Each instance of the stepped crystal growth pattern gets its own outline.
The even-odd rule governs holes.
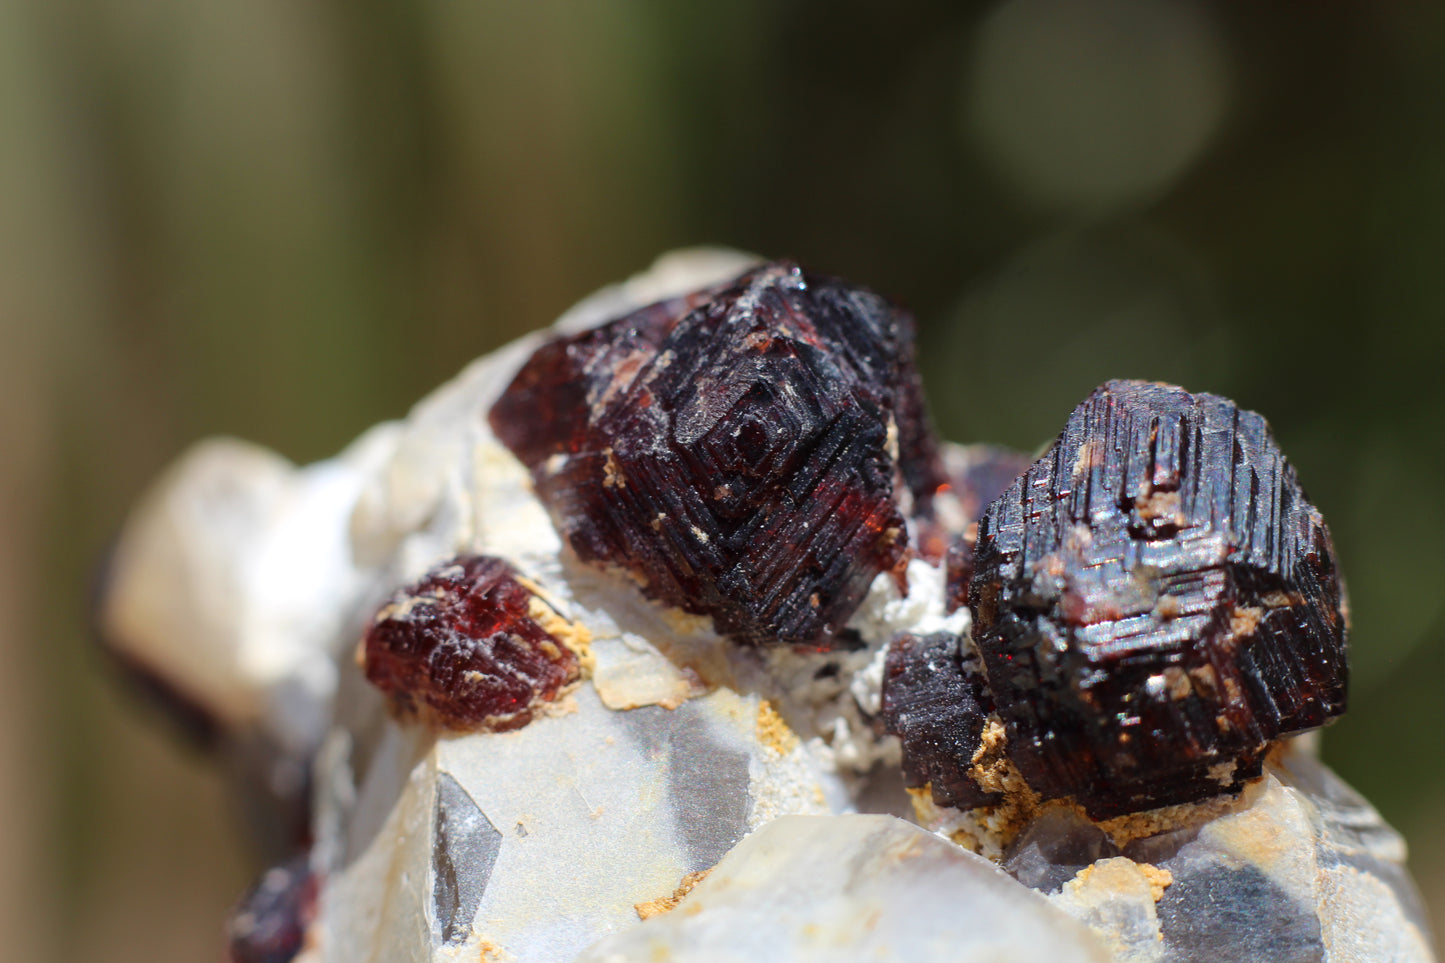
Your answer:
[[[552,341],[531,358],[489,414],[494,431],[532,471],[537,492],[582,560],[625,568],[656,600],[713,618],[719,630],[746,644],[785,642],[828,648],[880,571],[899,571],[908,554],[907,509],[923,510],[944,478],[914,369],[910,318],[871,292],[776,262],[749,272],[728,287],[654,305],[584,333]]]
[[[984,684],[964,687],[979,696],[971,705],[950,707],[953,726],[977,733],[994,712],[1005,726],[1007,758],[1041,798],[1073,797],[1097,818],[1178,803],[1237,789],[1260,774],[1264,753],[1278,737],[1319,726],[1345,709],[1346,624],[1330,536],[1261,418],[1220,397],[1153,383],[1117,381],[1102,386],[1075,410],[1054,446],[987,507],[979,524],[967,596]],[[934,791],[938,803],[975,806],[992,800],[986,787],[965,788],[977,740],[961,740],[951,755],[922,762],[912,757],[938,753],[918,732],[927,714],[905,712],[894,719],[913,770],[946,768],[956,775]],[[906,689],[918,672],[907,667],[908,650],[898,651],[890,680]],[[959,662],[945,671],[969,679],[970,667]],[[918,700],[905,692],[892,692],[891,705]]]

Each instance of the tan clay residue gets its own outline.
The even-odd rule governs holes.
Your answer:
[[[605,451],[604,475],[603,484],[605,488],[625,488],[627,484],[625,476],[612,448],[608,447]]]
[[[943,834],[962,847],[992,859],[1000,858],[1004,850],[1040,812],[1042,802],[1006,755],[1008,733],[996,715],[989,718],[981,735],[981,743],[972,760],[969,776],[983,791],[1002,794],[1003,800],[996,805],[959,810],[939,806],[933,801],[930,785],[908,788],[917,822]]]
[[[1071,473],[1072,476],[1076,481],[1096,467],[1101,466],[1104,462],[1104,451],[1102,446],[1098,441],[1094,440],[1080,445]]]
[[[1168,870],[1145,863],[1136,864],[1149,883],[1151,897],[1157,903],[1163,898],[1164,892],[1173,882],[1172,873]]]
[[[997,715],[990,715],[981,734],[981,743],[971,760],[972,764],[969,774],[981,789],[988,792],[1005,792],[1009,764],[1006,758],[1007,736],[1005,727]]]
[[[1180,495],[1178,491],[1159,491],[1155,490],[1144,497],[1137,498],[1135,502],[1136,509],[1141,519],[1148,521],[1164,519],[1179,527],[1183,527],[1186,521],[1182,509]]]
[[[479,953],[479,963],[509,963],[516,958],[493,941],[484,937],[480,941],[478,945]]]
[[[1237,639],[1247,638],[1254,635],[1264,615],[1264,610],[1258,607],[1248,606],[1238,606],[1233,609],[1230,618],[1230,631],[1232,636]]]
[[[969,775],[983,791],[1002,793],[1004,798],[997,806],[981,807],[980,813],[991,834],[997,834],[999,846],[1006,846],[1038,813],[1041,801],[1006,754],[1007,732],[997,715],[990,717],[983,730],[980,747],[973,757]]]
[[[1169,666],[1164,669],[1165,690],[1169,698],[1174,701],[1180,701],[1189,697],[1193,692],[1191,677],[1186,671],[1176,666]]]
[[[1126,897],[1130,893],[1141,895],[1146,889],[1151,900],[1157,904],[1173,881],[1172,872],[1147,863],[1140,863],[1121,856],[1101,859],[1083,868],[1065,886],[1070,893],[1077,895],[1086,890],[1092,891],[1096,894],[1115,894]]]
[[[755,731],[758,741],[779,756],[789,755],[799,744],[799,739],[768,700],[762,700],[758,708]]]
[[[1261,599],[1261,603],[1268,609],[1296,607],[1307,604],[1303,595],[1298,592],[1287,592],[1276,590],[1265,594]]]
[[[1237,810],[1244,806],[1243,797],[1224,795],[1199,801],[1128,814],[1096,823],[1099,828],[1109,835],[1116,845],[1122,847],[1135,840],[1152,836],[1165,831],[1200,825]]]
[[[1206,664],[1189,669],[1189,675],[1193,689],[1199,692],[1201,696],[1207,699],[1215,698],[1219,688],[1219,682],[1218,673],[1212,664]]]
[[[710,870],[703,870],[687,873],[671,895],[635,904],[634,909],[640,919],[644,921],[664,914],[676,908],[683,898],[705,879]]]
[[[1153,611],[1156,617],[1163,620],[1171,620],[1179,617],[1183,612],[1182,604],[1177,596],[1161,594],[1156,601]]]
[[[528,606],[528,614],[542,629],[569,649],[577,658],[582,679],[591,677],[596,666],[596,657],[591,647],[592,637],[590,631],[583,625],[566,619],[542,598],[537,587],[528,580],[519,577],[518,581],[532,593]]]
[[[690,636],[713,631],[713,624],[711,616],[690,613],[680,608],[669,607],[662,610],[661,615],[668,628],[679,636]]]

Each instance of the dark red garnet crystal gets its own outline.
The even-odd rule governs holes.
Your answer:
[[[318,880],[309,867],[308,858],[304,853],[282,865],[269,868],[233,910],[227,924],[228,963],[290,963],[305,946],[307,929],[317,915]]]
[[[907,512],[922,511],[944,478],[914,368],[911,320],[874,293],[783,263],[771,263],[745,274],[729,285],[649,307],[581,334],[554,340],[537,351],[489,413],[495,434],[531,469],[537,492],[581,560],[628,570],[658,601],[712,617],[719,630],[746,644],[791,643],[829,647],[879,572],[902,570],[908,550]]]
[[[1277,737],[1319,726],[1344,711],[1347,668],[1343,599],[1328,531],[1260,417],[1223,398],[1154,383],[1115,381],[1103,385],[1075,410],[1054,446],[987,508],[979,523],[968,594],[975,662],[951,661],[944,674],[969,697],[950,706],[947,727],[977,732],[990,711],[1005,725],[1007,758],[1041,798],[1072,797],[1096,818],[1183,802],[1233,790],[1260,772],[1264,753]],[[945,772],[943,803],[975,806],[992,800],[967,785],[977,739],[971,736],[942,752],[923,730],[942,726],[910,693],[917,657],[896,646],[884,690],[913,778]]]
[[[378,613],[363,642],[362,659],[365,676],[390,697],[395,710],[403,717],[425,717],[451,729],[511,730],[527,724],[541,705],[556,698],[562,689],[580,676],[577,655],[542,627],[534,616],[534,594],[519,581],[509,564],[492,556],[460,556],[432,569],[418,582],[399,591]]]

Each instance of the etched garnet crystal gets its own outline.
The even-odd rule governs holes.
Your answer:
[[[513,730],[527,724],[538,709],[579,678],[579,657],[537,620],[561,620],[520,581],[509,563],[489,556],[459,556],[431,570],[420,581],[397,592],[377,614],[363,641],[362,664],[367,679],[388,695],[395,711],[403,717],[424,716],[449,729]]]
[[[961,662],[954,672],[967,681],[978,670],[984,694],[970,702],[979,717],[969,725],[950,719],[948,726],[979,730],[990,705],[1005,728],[1007,758],[1040,798],[1072,797],[1097,817],[1183,802],[1236,789],[1260,771],[1264,752],[1280,736],[1320,726],[1346,707],[1346,618],[1330,537],[1318,510],[1309,502],[1261,417],[1223,398],[1153,383],[1114,380],[1098,389],[1074,411],[1055,445],[989,506],[980,520],[967,593],[979,670]],[[966,739],[939,759],[906,763],[914,773],[942,769],[967,775],[977,743]],[[937,751],[911,732],[928,720],[915,718],[897,723],[907,755]],[[891,684],[905,688],[916,675],[907,649],[896,652]],[[890,694],[894,705],[918,700],[904,691]],[[953,787],[940,802],[971,797]],[[981,788],[967,804],[988,802]]]
[[[536,352],[489,413],[494,432],[531,470],[537,491],[576,554],[586,562],[624,568],[657,600],[713,619],[718,630],[746,644],[781,642],[826,647],[854,611],[877,573],[902,570],[910,541],[904,515],[925,507],[944,478],[914,365],[910,317],[866,290],[780,262],[761,266],[723,287],[654,305],[584,333],[552,341]]]

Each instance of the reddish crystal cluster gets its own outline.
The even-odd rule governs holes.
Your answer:
[[[493,430],[531,470],[537,491],[572,548],[583,561],[626,569],[656,600],[713,618],[719,630],[746,644],[787,643],[829,647],[879,572],[901,571],[909,545],[904,513],[924,509],[943,478],[914,366],[911,320],[872,292],[776,262],[751,271],[724,287],[652,306],[581,334],[556,340],[537,351],[489,413]]]
[[[502,731],[526,726],[536,710],[579,677],[578,657],[536,621],[532,613],[533,595],[507,563],[494,557],[461,556],[432,569],[418,582],[399,591],[378,613],[363,642],[363,666],[367,679],[387,693],[399,715],[424,715],[448,728]]]
[[[980,668],[959,661],[947,669],[970,694],[973,722],[962,722],[954,705],[947,725],[976,733],[994,711],[1006,728],[1008,759],[1042,798],[1074,797],[1095,817],[1182,802],[1233,789],[1260,772],[1263,753],[1277,737],[1319,726],[1345,709],[1346,625],[1329,532],[1259,416],[1219,397],[1152,383],[1117,381],[1102,386],[1074,411],[1056,444],[988,507],[980,521],[967,594]],[[973,805],[991,801],[986,793],[966,791],[975,742],[971,737],[942,753],[928,736],[929,712],[894,712],[910,772],[952,772],[943,801]],[[892,706],[916,706],[916,645],[894,651],[885,696]]]

